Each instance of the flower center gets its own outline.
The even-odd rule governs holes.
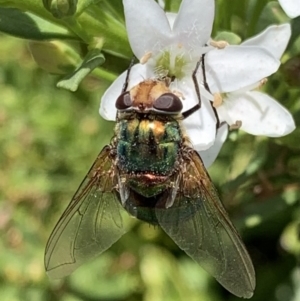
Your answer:
[[[190,75],[193,69],[194,68],[190,68],[192,64],[192,60],[186,53],[184,48],[179,44],[174,47],[171,46],[167,49],[162,50],[159,54],[154,57],[154,69],[157,76],[162,77],[170,77],[170,78],[174,77],[179,80],[183,79],[186,75]]]

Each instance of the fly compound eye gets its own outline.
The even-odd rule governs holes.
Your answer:
[[[179,97],[172,93],[166,93],[164,94],[163,94],[154,101],[153,107],[158,110],[161,111],[172,113],[176,113],[181,111],[183,107],[182,104],[181,99],[180,101]]]
[[[129,91],[127,91],[123,93],[117,98],[116,103],[115,105],[118,110],[125,110],[131,107],[132,105],[131,97]]]

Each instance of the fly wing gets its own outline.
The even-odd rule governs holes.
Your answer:
[[[179,185],[175,199],[166,201],[174,204],[169,208],[162,208],[161,205],[156,208],[156,214],[158,222],[164,230],[175,242],[175,243],[208,272],[216,278],[216,280],[232,293],[240,297],[248,298],[252,297],[255,286],[255,272],[251,260],[239,235],[230,220],[219,198],[216,190],[199,156],[196,152],[192,152],[189,159],[186,159],[182,171],[178,173],[178,181]],[[173,195],[171,190],[169,196]]]
[[[112,160],[109,155],[110,147],[106,146],[100,153],[90,170],[73,197],[70,203],[55,227],[48,241],[45,252],[45,268],[50,278],[61,278],[70,274],[83,263],[108,249],[116,241],[126,232],[123,223],[122,213],[126,213],[119,203],[117,199],[115,190],[116,182],[115,168]]]

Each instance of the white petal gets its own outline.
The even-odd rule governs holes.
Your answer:
[[[115,120],[116,116],[116,111],[115,104],[116,100],[122,92],[123,86],[124,85],[127,73],[127,69],[115,80],[105,92],[101,100],[99,112],[102,117],[107,120]],[[127,90],[131,88],[141,82],[145,79],[149,79],[153,76],[150,69],[148,69],[146,65],[136,64],[131,68],[129,78],[128,86]]]
[[[280,65],[280,61],[272,56],[270,53],[263,48],[259,47],[238,45],[240,46],[228,46],[223,49],[214,49],[208,52],[206,56],[206,64],[207,82],[212,92],[228,92],[235,91],[259,81],[263,78],[267,77],[277,71],[277,70]]]
[[[165,1],[163,0],[158,0],[158,4],[164,9],[165,5]]]
[[[198,151],[207,149],[213,145],[215,139],[216,131],[216,118],[211,106],[210,101],[201,95],[201,108],[188,117],[183,121],[183,126],[186,131],[189,138],[194,148]],[[170,87],[171,89],[176,90],[183,94],[184,98],[183,102],[183,108],[182,113],[193,107],[199,102],[192,79],[187,79],[183,81],[178,81]]]
[[[188,136],[194,148],[198,151],[207,149],[213,145],[215,139],[216,133],[216,118],[209,101],[202,98],[201,108],[188,117],[183,121],[183,126],[186,130]]]
[[[182,112],[183,112],[189,109],[194,106],[199,102],[196,94],[194,84],[192,80],[192,78],[186,78],[182,80],[179,80],[175,79],[175,81],[171,83],[170,88],[171,91],[176,92],[174,93],[178,92],[183,95],[182,96],[182,101],[183,107]]]
[[[283,9],[290,18],[294,18],[300,15],[300,1],[298,0],[278,0],[281,5]]]
[[[245,41],[240,45],[247,46],[258,46],[263,47],[272,54],[275,58],[280,59],[288,44],[291,34],[291,28],[290,24],[286,23],[287,24],[269,26],[268,28],[258,35],[252,38]],[[299,8],[300,6],[300,0],[299,2]]]
[[[211,34],[215,7],[214,0],[183,0],[180,7],[177,17],[173,26],[173,33],[177,36],[176,40],[183,45],[187,50],[192,49],[196,51],[199,48],[203,47],[205,43],[207,43],[209,39]]]
[[[245,93],[233,93],[229,94],[223,105],[219,108],[217,110],[223,120],[224,118],[229,125],[233,124],[238,120],[242,121],[241,129],[253,135],[262,135],[272,137],[279,137],[284,136],[292,132],[295,128],[295,124],[292,116],[289,111],[280,104],[277,101],[266,94],[256,91],[252,91]],[[227,111],[227,116],[222,112]]]
[[[189,77],[185,77],[184,79],[180,80],[175,79],[175,81],[171,83],[170,87],[171,91],[177,92],[177,91],[181,93],[183,97],[182,104],[183,102],[183,112],[187,110],[196,105],[199,101],[196,91],[195,85],[193,81],[191,76]],[[213,101],[214,98],[212,94],[205,89],[203,85],[199,85],[200,93],[200,98],[207,99]]]
[[[203,151],[199,151],[199,154],[206,168],[207,168],[212,165],[212,164],[216,159],[227,137],[228,133],[228,128],[227,124],[223,124],[217,131],[217,133],[214,144],[208,149]]]
[[[161,7],[153,0],[145,0],[141,1],[131,0],[123,0],[124,10],[127,30],[130,44],[135,56],[140,60],[146,53],[150,52],[155,53],[170,43],[171,38],[171,31],[169,23],[165,14]]]

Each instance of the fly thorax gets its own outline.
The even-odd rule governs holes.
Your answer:
[[[180,127],[178,123],[175,119],[169,118],[165,121],[162,117],[158,119],[151,116],[146,118],[136,118],[129,120],[124,119],[119,122],[117,137],[117,152],[118,162],[120,170],[129,174],[145,173],[160,176],[168,175],[173,171],[182,141],[182,136]]]

